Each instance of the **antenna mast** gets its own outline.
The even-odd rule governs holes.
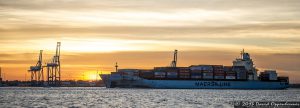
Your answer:
[[[115,65],[116,72],[118,72],[118,66],[117,61]]]

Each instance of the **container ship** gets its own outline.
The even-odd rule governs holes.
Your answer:
[[[100,74],[100,76],[104,82],[107,88],[113,88],[117,87],[122,88],[148,88],[171,89],[285,89],[289,87],[289,81],[288,77],[277,76],[276,70],[265,70],[258,75],[257,74],[258,69],[255,66],[252,59],[250,58],[250,54],[243,51],[241,51],[241,57],[234,60],[232,66],[214,65],[192,65],[188,67],[177,67],[177,50],[175,50],[173,60],[170,66],[166,67],[155,67],[152,69],[118,69],[118,65],[116,63],[116,70],[110,74]]]

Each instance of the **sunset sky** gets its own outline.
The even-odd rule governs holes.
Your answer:
[[[243,48],[250,53],[258,69],[276,69],[280,75],[289,76],[292,83],[300,83],[300,0],[250,0],[246,1],[242,0],[0,0],[0,65],[5,76],[5,80],[25,80],[25,76],[28,81],[30,75],[27,71],[30,66],[36,64],[38,57],[39,50],[44,50],[44,63],[48,62],[54,54],[55,48],[58,41],[62,43],[61,50],[62,79],[91,79],[96,73],[97,69],[107,73],[113,71],[115,62],[118,62],[120,68],[151,68],[157,66],[165,66],[169,65],[172,59],[172,50],[179,49],[178,66],[188,66],[194,64],[218,64],[231,65],[233,60],[238,57],[240,52]]]

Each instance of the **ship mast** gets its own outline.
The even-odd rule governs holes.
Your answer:
[[[241,59],[244,59],[243,56],[245,52],[244,51],[244,47],[243,50],[241,52]]]
[[[118,72],[118,65],[116,61],[115,68],[116,72]]]

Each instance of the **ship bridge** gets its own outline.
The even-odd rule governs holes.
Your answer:
[[[244,66],[248,72],[248,79],[251,80],[258,80],[257,74],[257,70],[255,66],[254,65],[253,60],[251,58],[249,53],[245,53],[244,48],[241,52],[241,58],[237,58],[237,59],[233,61],[233,66]]]

